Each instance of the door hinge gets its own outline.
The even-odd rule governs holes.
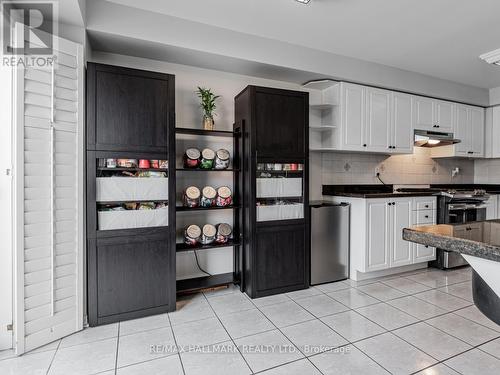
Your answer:
[[[7,327],[7,331],[13,331],[13,324],[8,324]]]

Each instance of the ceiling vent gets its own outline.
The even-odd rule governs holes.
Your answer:
[[[498,49],[481,55],[478,57],[483,60],[490,64],[500,65],[500,49]]]

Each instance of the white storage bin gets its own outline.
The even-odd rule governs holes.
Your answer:
[[[287,197],[302,197],[302,178],[257,178],[256,180],[257,198],[264,198]]]
[[[296,203],[298,204],[279,205],[257,206],[257,221],[287,220],[294,219],[300,219],[304,217],[304,208],[302,203]]]
[[[135,210],[113,211],[98,211],[98,230],[104,230],[123,229],[147,227],[168,226],[168,207],[161,208],[150,210]]]
[[[168,178],[140,177],[100,177],[96,179],[96,201],[100,202],[145,200],[149,201],[162,200],[168,200]]]

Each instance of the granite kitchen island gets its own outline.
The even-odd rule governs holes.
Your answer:
[[[403,229],[403,239],[412,242],[460,253],[473,268],[472,279],[472,287],[474,302],[479,309],[494,322],[500,325],[500,219],[464,224],[446,224],[418,226]]]

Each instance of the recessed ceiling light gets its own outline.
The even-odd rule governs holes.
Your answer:
[[[500,49],[498,49],[481,55],[478,57],[483,60],[490,64],[500,65]]]
[[[309,0],[296,0],[296,1],[304,4],[307,4],[311,1]]]

